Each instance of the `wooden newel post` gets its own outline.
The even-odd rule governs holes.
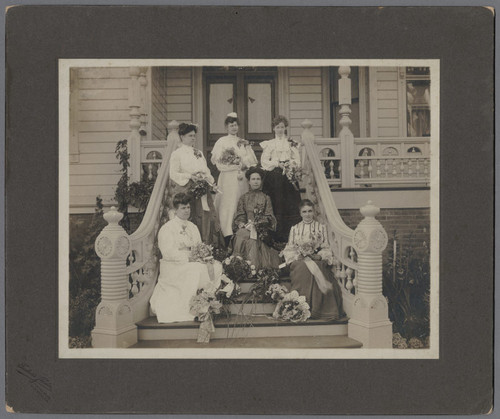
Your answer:
[[[342,128],[339,133],[341,152],[342,174],[342,188],[351,188],[355,186],[354,177],[354,137],[350,128],[352,121],[350,117],[351,113],[351,80],[349,77],[351,70],[349,66],[340,66],[338,71],[340,76],[338,83],[339,95],[339,103],[341,107],[339,111],[340,117],[339,123]]]
[[[130,79],[129,90],[129,105],[130,111],[129,113],[130,119],[129,123],[130,131],[128,139],[128,151],[130,155],[130,178],[131,182],[136,182],[140,181],[141,162],[140,150],[141,134],[140,136],[141,120],[141,103],[140,82],[139,77],[141,73],[141,69],[138,67],[130,67],[129,70]]]
[[[387,234],[381,224],[374,218],[381,210],[369,201],[360,210],[364,218],[359,224],[354,233],[353,238],[354,247],[357,253],[358,261],[357,291],[354,301],[348,328],[348,336],[361,342],[365,348],[392,348],[392,325],[388,316],[388,304],[382,292],[382,253],[388,242]]]
[[[92,347],[129,347],[137,342],[137,328],[133,321],[133,312],[128,300],[129,281],[126,271],[126,260],[130,252],[131,246],[128,234],[118,223],[124,215],[117,211],[114,206],[103,215],[108,224],[97,238],[95,244],[95,250],[101,261],[101,301],[96,310],[96,325],[92,332]]]

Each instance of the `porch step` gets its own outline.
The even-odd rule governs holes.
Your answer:
[[[254,284],[258,281],[254,280],[243,280],[238,283],[241,289],[241,293],[248,293],[253,284]],[[291,282],[289,277],[280,278],[280,285],[286,286],[285,287],[289,290],[290,290]]]
[[[232,315],[218,318],[214,323],[215,331],[212,335],[212,339],[255,338],[315,336],[338,336],[347,335],[347,325],[348,319],[344,318],[336,321],[309,320],[303,323],[280,322],[268,315]],[[193,321],[164,324],[158,323],[156,317],[150,317],[137,323],[139,340],[178,340],[187,339],[196,341],[200,323]]]
[[[361,343],[344,335],[334,335],[332,336],[307,336],[285,337],[245,338],[223,339],[211,339],[209,343],[205,344],[197,343],[195,339],[162,340],[141,340],[131,348],[235,348],[290,348],[297,349],[306,348],[310,349],[329,348],[340,348],[351,349],[363,347]]]

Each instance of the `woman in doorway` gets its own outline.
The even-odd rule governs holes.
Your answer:
[[[279,252],[269,246],[271,239],[270,234],[276,227],[276,220],[273,213],[270,197],[263,193],[261,189],[264,173],[262,169],[255,167],[251,167],[246,173],[250,189],[239,200],[233,224],[235,231],[233,242],[233,254],[242,256],[243,258],[251,261],[257,269],[264,267],[278,268],[279,263]]]
[[[300,220],[296,210],[301,199],[298,182],[290,181],[285,172],[291,168],[300,168],[301,164],[299,144],[290,138],[286,136],[286,128],[288,124],[287,118],[279,114],[273,121],[272,126],[276,138],[260,143],[263,150],[261,158],[261,166],[266,172],[263,188],[263,192],[269,195],[271,199],[275,216],[277,220],[276,241],[281,242],[287,241],[290,228]]]
[[[214,181],[202,152],[194,147],[196,139],[197,128],[196,124],[186,123],[179,124],[179,134],[182,145],[171,154],[169,172],[173,188],[172,195],[179,193],[185,193],[191,195],[191,214],[189,220],[197,226],[201,234],[201,238],[205,243],[214,245],[216,247],[220,248],[225,246],[218,218],[215,209],[212,193],[216,188]]]
[[[215,201],[215,207],[218,213],[222,232],[226,240],[226,245],[229,241],[233,233],[233,220],[239,198],[248,190],[248,184],[245,178],[245,173],[248,168],[257,165],[257,160],[249,142],[238,137],[239,122],[236,113],[233,112],[228,114],[225,120],[225,125],[228,135],[218,139],[212,151],[211,162],[215,164],[220,172],[218,183],[220,189],[222,193],[217,195]]]
[[[191,255],[191,248],[202,240],[197,226],[188,221],[190,214],[190,196],[179,192],[172,198],[176,216],[161,227],[158,234],[158,246],[162,255],[160,262],[160,272],[157,283],[150,300],[151,308],[160,323],[167,323],[194,320],[194,316],[190,313],[190,301],[199,288],[207,287],[218,282],[222,273],[222,266],[219,262],[213,261],[206,263],[195,261]]]
[[[304,296],[311,309],[311,319],[336,320],[344,316],[341,290],[329,265],[333,265],[334,257],[329,245],[326,226],[314,220],[314,204],[307,199],[300,202],[299,208],[302,221],[291,228],[288,243],[282,253],[286,262],[290,267],[291,290],[296,290],[299,294]]]

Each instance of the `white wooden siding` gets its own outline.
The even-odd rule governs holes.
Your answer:
[[[192,72],[191,68],[177,67],[169,67],[166,71],[166,118],[167,122],[174,120],[181,122],[191,122],[193,118],[192,105]]]
[[[312,131],[316,136],[323,137],[323,126],[324,122],[323,115],[323,100],[322,75],[320,67],[303,67],[299,68],[289,68],[289,84],[288,88],[289,94],[289,135],[299,138],[303,130],[301,124],[306,117],[313,123]]]
[[[75,92],[77,110],[75,119],[69,122],[76,125],[78,139],[79,161],[71,164],[69,169],[70,183],[70,204],[71,212],[93,212],[96,196],[100,194],[105,205],[110,205],[113,201],[115,187],[120,175],[120,167],[114,153],[117,142],[128,137],[130,116],[128,103],[129,73],[129,68],[82,68],[77,70],[78,88]]]
[[[400,127],[398,79],[398,67],[377,67],[375,68],[370,68],[370,124],[371,136],[380,137],[397,137],[400,133]]]

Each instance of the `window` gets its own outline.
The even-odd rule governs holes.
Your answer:
[[[407,137],[430,137],[430,71],[429,67],[406,67],[406,109]]]

